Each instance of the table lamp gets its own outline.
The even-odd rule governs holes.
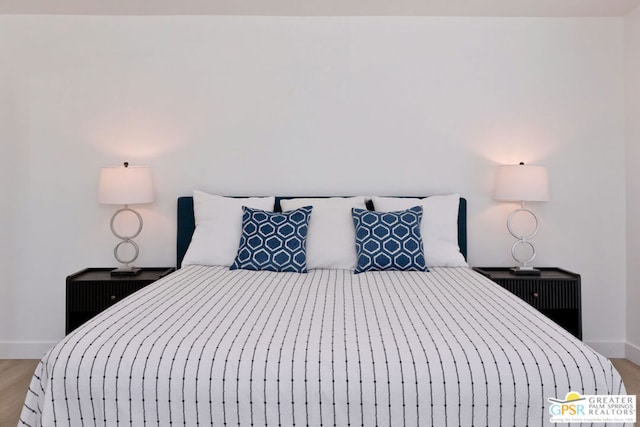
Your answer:
[[[130,209],[128,205],[149,203],[154,200],[153,188],[150,168],[146,166],[129,166],[129,162],[124,162],[123,166],[101,168],[100,173],[98,196],[98,203],[105,204],[124,205],[124,207],[116,211],[110,220],[110,227],[113,234],[121,240],[114,248],[114,257],[122,265],[111,272],[111,276],[132,276],[138,274],[142,270],[131,265],[137,258],[139,254],[139,248],[133,239],[139,235],[143,226],[142,216],[137,211]],[[131,212],[138,218],[138,227],[136,232],[129,236],[119,234],[115,229],[114,225],[116,217],[123,212]],[[131,245],[135,251],[131,258],[122,258],[119,254],[120,248],[126,244]]]
[[[508,165],[500,166],[497,172],[494,193],[494,199],[501,201],[521,202],[521,207],[511,212],[507,220],[507,227],[510,234],[518,240],[513,245],[511,249],[512,257],[522,265],[511,269],[512,273],[518,275],[540,275],[540,271],[534,268],[529,264],[535,259],[536,253],[535,248],[531,240],[538,233],[539,225],[537,216],[529,209],[525,208],[525,202],[545,202],[549,200],[549,186],[546,166],[525,165],[522,161],[519,165]],[[519,213],[525,213],[532,216],[535,223],[534,231],[527,235],[519,234],[513,229],[512,222],[513,217]],[[529,258],[517,255],[517,250],[520,245],[525,245],[530,248],[531,254]]]

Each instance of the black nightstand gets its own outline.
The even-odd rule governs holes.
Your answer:
[[[581,278],[579,274],[558,268],[539,268],[542,273],[538,276],[519,276],[511,274],[508,267],[477,267],[473,269],[482,274],[525,301],[554,321],[579,339],[582,339],[581,298]]]
[[[66,335],[91,318],[127,296],[165,276],[174,271],[175,268],[161,267],[163,268],[143,268],[141,272],[135,276],[115,277],[110,274],[112,268],[88,268],[66,277]]]

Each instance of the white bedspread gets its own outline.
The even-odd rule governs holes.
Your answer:
[[[547,397],[564,397],[569,390],[585,394],[625,394],[621,379],[610,362],[496,284],[467,268],[436,268],[428,273],[375,272],[356,275],[344,270],[317,270],[304,274],[243,271],[191,265],[139,291],[88,322],[62,340],[44,356],[33,377],[21,417],[21,424],[32,426],[175,425],[291,426],[296,425],[426,426],[433,425],[516,426],[549,424]]]

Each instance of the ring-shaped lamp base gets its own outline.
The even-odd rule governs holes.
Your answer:
[[[510,213],[507,222],[507,227],[510,234],[518,240],[512,245],[511,252],[512,256],[516,262],[520,263],[522,265],[511,268],[511,272],[516,275],[522,275],[537,276],[541,274],[540,270],[534,268],[529,264],[535,259],[536,255],[535,247],[530,240],[536,235],[539,229],[539,222],[537,216],[530,210],[525,208],[523,201],[522,207],[517,209]],[[527,213],[533,217],[535,224],[534,230],[528,235],[522,235],[517,233],[512,226],[512,220],[515,215],[520,212]],[[523,245],[529,247],[531,251],[531,256],[527,258],[519,256],[517,252],[517,248]]]
[[[110,227],[113,234],[121,240],[114,248],[114,258],[120,263],[125,265],[111,271],[111,276],[133,276],[138,275],[141,271],[141,269],[130,265],[132,263],[138,258],[139,252],[139,247],[133,239],[139,235],[142,230],[143,222],[141,215],[136,211],[125,205],[125,207],[115,212],[110,221]],[[119,234],[115,229],[115,220],[117,216],[124,212],[130,212],[136,215],[138,222],[138,227],[135,233],[130,236]],[[130,245],[134,250],[134,254],[129,258],[124,258],[119,255],[119,251],[123,245]]]

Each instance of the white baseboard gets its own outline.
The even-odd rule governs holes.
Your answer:
[[[629,343],[626,343],[625,354],[625,358],[636,364],[640,365],[640,347],[634,345]]]
[[[39,359],[56,343],[55,341],[49,342],[48,341],[34,342],[0,341],[0,359]]]
[[[599,353],[608,358],[626,358],[625,342],[610,342],[606,341],[588,342],[585,341],[584,343]]]

